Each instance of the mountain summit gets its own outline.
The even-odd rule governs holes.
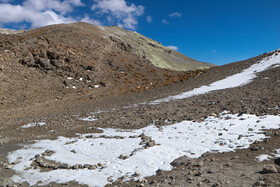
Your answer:
[[[206,69],[213,66],[212,64],[198,61],[188,57],[178,52],[168,48],[156,41],[146,37],[136,32],[130,31],[114,26],[107,27],[105,26],[96,26],[91,24],[80,22],[77,23],[54,25],[42,28],[23,31],[13,31],[1,28],[0,33],[5,34],[17,34],[21,33],[20,35],[25,41],[31,39],[28,37],[32,36],[34,42],[34,38],[39,36],[45,37],[49,40],[55,39],[54,44],[59,41],[61,45],[68,43],[71,43],[79,47],[81,51],[86,52],[83,48],[87,44],[86,48],[91,49],[92,47],[92,54],[97,58],[104,56],[98,52],[113,54],[112,53],[116,52],[117,48],[122,50],[122,53],[128,52],[140,60],[151,64],[157,67],[178,71],[184,71],[202,69]],[[63,41],[63,38],[70,40],[67,42]],[[29,44],[36,44],[30,41]]]

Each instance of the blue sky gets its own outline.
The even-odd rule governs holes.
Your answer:
[[[165,46],[169,46],[188,56],[201,61],[210,62],[219,65],[245,59],[270,51],[280,48],[280,0],[174,0],[25,0],[21,1],[17,0],[0,0],[0,26],[5,28],[16,29],[28,29],[32,27],[39,27],[52,24],[79,21],[83,21],[105,26],[116,25],[131,30],[135,30],[144,35],[160,42]]]

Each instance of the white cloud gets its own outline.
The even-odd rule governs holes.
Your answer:
[[[31,23],[32,28],[33,27],[39,27],[53,24],[66,23],[72,22],[76,21],[71,18],[66,18],[61,15],[58,14],[51,10],[48,10],[41,12],[34,10],[30,9],[30,8],[19,5],[1,4],[0,5],[0,15],[1,15],[0,19],[0,23],[12,23],[10,22],[19,23],[25,21]]]
[[[16,5],[5,3],[0,3],[0,23],[1,25],[9,23],[19,23],[26,22],[30,23],[32,28],[36,27],[40,27],[54,24],[67,23],[78,21],[78,20],[65,16],[65,13],[72,11],[75,6],[83,6],[84,4],[79,0],[66,0],[62,1],[58,0],[27,0],[22,2],[22,6],[21,4]],[[82,19],[92,23],[94,21],[86,17]],[[22,27],[22,25],[18,25],[18,28]],[[3,2],[8,0],[2,0]]]
[[[182,15],[183,14],[178,12],[174,12],[170,14],[169,13],[169,17],[181,17]]]
[[[62,1],[58,0],[27,0],[23,2],[23,6],[29,9],[38,10],[36,11],[53,10],[59,12],[63,14],[64,14],[73,10],[73,6],[81,6],[83,5],[81,1],[79,0],[66,0]]]
[[[0,0],[0,2],[4,2],[5,3],[13,1],[11,0]]]
[[[216,53],[217,51],[216,50],[212,50],[212,53]]]
[[[146,19],[148,23],[151,23],[153,19],[151,16],[147,16]]]
[[[90,23],[92,24],[101,26],[103,24],[99,21],[91,18],[87,15],[84,15],[86,16],[79,21]]]
[[[135,29],[138,23],[137,18],[138,17],[142,15],[144,11],[144,7],[140,5],[137,6],[133,3],[129,5],[127,3],[125,0],[97,0],[95,1],[96,3],[90,8],[94,11],[98,11],[96,12],[101,15],[108,14],[107,19],[108,22],[117,22],[118,26],[119,26],[130,29]]]
[[[80,1],[82,0],[66,0],[66,2],[70,2],[69,3],[74,5],[77,6],[84,6],[84,4]]]
[[[163,19],[162,22],[164,24],[169,24],[169,22],[165,19]]]
[[[174,50],[178,51],[176,50],[180,49],[176,46],[170,45],[171,46],[167,46],[167,48]]]

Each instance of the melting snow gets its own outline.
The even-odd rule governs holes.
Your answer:
[[[265,161],[267,161],[271,159],[272,158],[280,158],[280,149],[275,149],[274,151],[275,153],[266,154],[262,154],[256,157],[256,161],[260,162]]]
[[[267,154],[262,154],[258,156],[257,155],[256,160],[259,162],[267,161],[272,157]]]
[[[22,126],[21,128],[28,128],[38,126],[43,126],[48,125],[46,123],[42,122],[38,122],[34,123],[30,123]]]
[[[97,119],[93,116],[89,116],[85,118],[80,118],[79,120],[85,121],[89,121],[89,122],[93,121],[97,121],[99,119]]]
[[[275,55],[275,54],[259,62],[244,70],[240,73],[235,74],[226,78],[213,83],[207,86],[203,86],[199,88],[196,88],[190,91],[181,93],[177,95],[157,100],[150,102],[150,104],[156,104],[164,102],[168,102],[174,100],[183,99],[191,97],[197,95],[205,94],[210,92],[212,91],[225,89],[237,87],[245,85],[249,83],[255,78],[257,77],[257,73],[259,73],[266,70],[271,67],[273,68],[277,67],[274,65],[280,65],[280,55]]]
[[[153,125],[137,130],[103,129],[104,133],[85,134],[78,138],[72,138],[60,137],[56,140],[39,140],[35,143],[26,145],[21,149],[11,152],[8,156],[9,162],[13,162],[18,160],[18,162],[13,168],[17,174],[13,176],[13,180],[18,183],[27,182],[31,185],[45,185],[52,182],[63,183],[74,180],[81,184],[85,184],[95,186],[103,186],[122,177],[128,180],[154,175],[158,169],[171,170],[172,166],[169,164],[175,159],[185,155],[191,158],[199,158],[203,153],[210,152],[227,152],[236,149],[248,148],[254,141],[265,139],[262,129],[276,129],[280,128],[280,116],[272,116],[258,117],[254,115],[243,115],[239,117],[237,114],[233,115],[223,113],[219,118],[211,117],[202,122],[184,121],[180,123],[160,128],[160,129]],[[32,160],[37,154],[43,153],[47,150],[51,150],[55,152],[52,156],[46,156],[46,159],[68,164],[93,164],[100,163],[105,167],[92,170],[86,169],[68,170],[64,169],[60,169],[43,172],[31,166]],[[143,133],[153,139],[157,145],[146,149],[140,144],[141,140],[138,136]],[[131,155],[130,157],[124,160],[118,157],[121,155]],[[134,172],[140,173],[140,177],[135,177]],[[115,136],[122,137],[122,139],[114,138]],[[132,152],[136,152],[133,156]],[[106,136],[111,138],[105,138]]]

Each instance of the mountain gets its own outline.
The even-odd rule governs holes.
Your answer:
[[[0,95],[2,96],[0,109],[15,108],[22,108],[22,106],[30,106],[35,103],[46,106],[54,99],[60,100],[68,98],[83,100],[96,100],[102,97],[113,96],[135,92],[140,92],[160,86],[165,86],[177,82],[181,82],[205,72],[205,68],[213,67],[213,65],[196,61],[177,52],[167,48],[155,41],[141,35],[135,32],[125,30],[114,26],[110,27],[105,27],[97,26],[86,23],[74,23],[70,24],[53,25],[41,28],[24,31],[3,31],[8,34],[0,34],[0,46],[1,76]]]
[[[0,186],[92,186],[230,186],[280,186],[280,123],[280,50],[271,51],[249,59],[203,70],[181,72],[156,67],[139,53],[134,53],[135,47],[121,39],[122,33],[115,36],[102,34],[106,29],[125,33],[126,31],[113,27],[98,27],[81,23],[66,25],[58,25],[41,28],[10,35],[0,35],[0,129]],[[94,32],[90,32],[87,27],[93,28]]]

